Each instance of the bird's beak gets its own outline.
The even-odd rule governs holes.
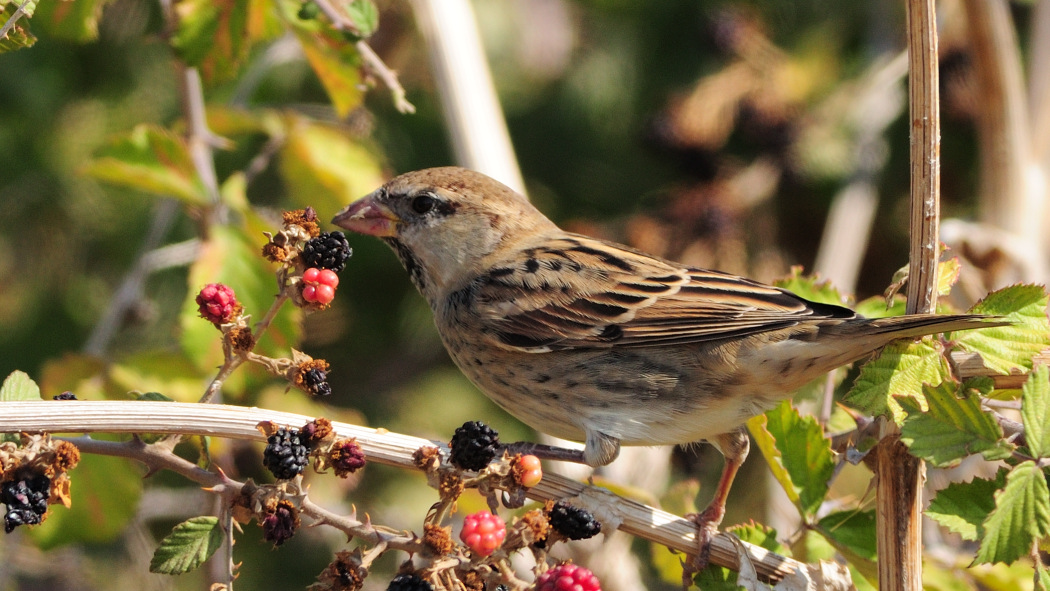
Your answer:
[[[373,193],[353,202],[341,211],[333,218],[332,223],[348,230],[363,234],[379,237],[395,237],[397,233],[397,226],[400,220],[389,208],[377,201],[375,193]]]

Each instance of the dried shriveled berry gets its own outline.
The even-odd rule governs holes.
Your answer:
[[[301,437],[298,430],[281,427],[273,434],[268,437],[268,443],[264,451],[263,464],[279,479],[290,479],[300,474],[308,463],[309,446]]]
[[[70,401],[77,400],[75,394],[70,391],[66,391],[58,395],[53,396],[53,400],[60,401]]]
[[[336,231],[331,233],[323,232],[318,236],[310,240],[305,244],[301,253],[305,266],[331,270],[338,273],[343,270],[346,262],[352,254],[352,250],[343,232]]]
[[[469,470],[482,470],[496,455],[499,443],[497,432],[481,422],[475,421],[470,421],[457,428],[450,442],[450,462],[457,467]]]
[[[35,475],[26,475],[21,478],[0,483],[0,503],[6,504],[7,510],[4,520],[4,528],[6,533],[10,533],[19,525],[32,525],[40,523],[47,511],[50,494],[51,479],[41,473]]]
[[[355,472],[366,465],[366,460],[364,452],[354,439],[344,439],[336,442],[329,453],[330,464],[335,471],[337,476],[344,478]]]
[[[279,546],[292,537],[300,525],[299,511],[289,500],[279,500],[271,511],[267,511],[261,522],[265,540],[272,542],[275,546]]]
[[[552,528],[567,538],[573,540],[589,539],[601,532],[601,525],[589,511],[559,501],[551,508],[549,516],[549,522]]]

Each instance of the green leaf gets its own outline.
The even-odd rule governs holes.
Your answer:
[[[346,7],[347,14],[357,28],[359,33],[362,38],[367,38],[374,34],[378,27],[379,19],[379,12],[375,4],[370,0],[352,0]]]
[[[301,118],[291,117],[289,124],[291,131],[282,149],[280,161],[282,173],[294,205],[298,207],[312,206],[318,211],[336,211],[383,184],[384,178],[380,164],[372,153],[339,129]]]
[[[1022,417],[1025,430],[1025,438],[1028,448],[1035,457],[1041,458],[1050,456],[1050,369],[1046,366],[1040,366],[1032,371],[1022,389]]]
[[[736,525],[726,528],[726,533],[734,534],[742,541],[759,546],[772,552],[786,556],[791,556],[790,552],[776,540],[777,531],[770,527],[751,522],[752,523]],[[706,591],[711,589],[735,591],[744,587],[737,584],[738,578],[738,573],[727,568],[710,564],[694,576],[694,582],[697,587]],[[680,565],[677,570],[681,572]]]
[[[819,520],[816,526],[817,530],[837,547],[866,560],[873,561],[877,559],[876,517],[874,511],[851,510],[832,513]]]
[[[301,44],[308,62],[327,93],[339,118],[345,118],[351,110],[361,104],[364,95],[360,71],[360,58],[354,45],[329,29],[314,31],[305,30],[301,27],[291,27]]]
[[[15,370],[6,377],[2,385],[0,385],[0,402],[29,401],[38,401],[42,400],[39,387],[27,374],[19,370]]]
[[[961,265],[958,257],[952,257],[946,260],[938,262],[937,284],[938,294],[944,297],[948,295],[959,278],[961,273]]]
[[[1006,374],[1016,369],[1029,370],[1033,365],[1031,357],[1050,346],[1050,323],[1047,318],[1048,295],[1041,285],[1016,285],[991,293],[969,311],[978,314],[1003,316],[1013,324],[1006,326],[956,332],[947,335],[960,349],[980,354],[985,366],[994,371]]]
[[[834,457],[830,448],[830,441],[824,437],[823,429],[811,415],[803,417],[791,406],[790,401],[784,401],[775,408],[747,423],[756,438],[759,447],[767,461],[773,469],[774,474],[803,516],[812,516],[819,508],[827,492],[827,484],[834,470]]]
[[[950,370],[944,357],[940,343],[929,337],[917,342],[902,340],[887,345],[876,358],[863,366],[853,387],[844,398],[844,402],[868,414],[875,415],[890,414],[898,424],[904,419],[904,413],[894,396],[902,395],[921,396],[923,384],[939,384],[950,376]]]
[[[170,534],[164,538],[155,552],[150,564],[149,572],[172,575],[182,574],[196,569],[220,548],[224,540],[224,533],[218,519],[213,516],[198,516],[176,525]]]
[[[200,254],[190,269],[188,281],[189,286],[180,317],[182,330],[180,341],[184,352],[201,371],[212,372],[223,362],[221,333],[209,322],[200,318],[195,298],[201,287],[209,283],[224,283],[233,289],[237,299],[254,320],[261,319],[274,302],[278,290],[273,267],[259,254],[264,240],[260,233],[254,241],[243,229],[230,226],[212,226],[208,233],[208,239],[202,243]],[[260,340],[255,349],[257,353],[273,357],[287,357],[292,347],[297,345],[300,337],[300,312],[289,304],[278,313],[270,327]]]
[[[821,281],[819,276],[815,275],[806,276],[802,275],[803,268],[799,266],[792,266],[789,276],[774,281],[774,285],[788,290],[797,295],[811,301],[822,303],[842,306],[845,299],[836,287],[831,285],[830,281],[826,280]]]
[[[226,81],[236,76],[247,59],[253,43],[271,39],[283,33],[276,13],[268,3],[258,0],[182,0],[174,5],[178,16],[178,26],[171,43],[185,62],[200,69],[203,79],[211,83]]]
[[[29,17],[33,16],[33,10],[38,2],[32,1],[24,7],[24,15],[13,26],[4,38],[0,40],[0,54],[30,47],[36,43],[37,37],[30,32],[28,26]],[[18,10],[20,2],[10,1],[0,5],[0,26],[8,22]]]
[[[135,127],[130,134],[114,139],[98,156],[80,169],[82,173],[105,182],[150,193],[175,197],[194,205],[208,204],[210,200],[204,185],[197,175],[184,140],[176,134],[157,126],[143,124]]]
[[[973,541],[977,540],[982,533],[982,525],[995,507],[994,494],[1006,484],[1007,469],[1002,467],[994,480],[975,478],[970,482],[954,483],[939,491],[925,511],[926,515],[965,539]]]
[[[879,296],[873,296],[858,303],[855,307],[855,311],[862,316],[869,318],[880,318],[904,315],[906,312],[906,299],[902,297],[897,297],[893,298],[891,306],[887,307],[886,302],[886,298]]]
[[[1005,487],[995,495],[995,508],[983,524],[984,534],[975,560],[975,564],[1001,562],[1010,563],[1028,554],[1032,548],[1033,541],[1050,533],[1050,493],[1043,472],[1034,461],[1024,461],[1007,474]]]
[[[953,381],[946,381],[936,386],[923,385],[923,391],[928,410],[924,411],[916,397],[902,396],[896,398],[907,414],[901,429],[901,440],[908,446],[911,453],[939,467],[955,466],[963,457],[980,452],[988,460],[997,460],[1009,457],[1015,446],[1002,440],[1003,434],[1002,429],[992,416],[981,409],[979,397],[973,396],[961,399],[956,396],[958,385]]]
[[[1050,572],[1041,562],[1037,566],[1037,570],[1036,587],[1037,591],[1046,591],[1050,590]]]
[[[72,2],[40,2],[34,20],[48,36],[78,43],[87,43],[98,39],[98,24],[104,8],[114,0],[76,0]]]
[[[82,454],[80,463],[70,475],[72,482],[72,504],[70,508],[53,507],[49,513],[46,521],[39,526],[29,529],[28,533],[39,547],[46,550],[60,546],[80,543],[97,544],[111,543],[118,538],[138,510],[138,504],[142,491],[142,478],[138,466],[123,458],[88,454]],[[96,433],[95,438],[103,437]]]
[[[160,393],[156,392],[147,392],[137,396],[136,400],[141,401],[171,402],[174,402],[174,400]]]

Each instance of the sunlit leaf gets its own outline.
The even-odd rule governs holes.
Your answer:
[[[1032,356],[1050,346],[1050,323],[1047,318],[1048,295],[1043,287],[1038,285],[1015,285],[992,293],[972,308],[969,312],[1003,317],[1012,323],[1006,326],[956,332],[947,336],[961,349],[980,354],[985,366],[993,370],[1004,374],[1016,369],[1023,370],[1032,369]]]
[[[802,274],[803,270],[802,266],[793,266],[788,277],[774,281],[774,285],[786,289],[799,296],[815,302],[844,306],[845,299],[839,291],[827,280],[823,280],[818,276],[814,275],[806,276]]]
[[[113,2],[113,0],[76,0],[74,1],[49,1],[39,2],[33,22],[51,37],[79,43],[85,43],[96,40],[98,36],[98,24],[105,7]]]
[[[911,453],[939,467],[949,467],[955,465],[966,456],[979,453],[989,460],[1006,459],[1015,446],[1003,440],[1002,429],[992,416],[981,408],[980,399],[975,396],[960,398],[956,396],[957,386],[955,382],[946,381],[936,386],[923,385],[923,392],[927,410],[923,410],[918,400],[910,395],[896,398],[907,414],[901,427],[901,440],[908,446]]]
[[[150,564],[149,572],[172,575],[182,574],[196,569],[221,547],[224,539],[224,530],[215,516],[200,516],[189,519],[175,526],[170,534],[165,537],[155,552]]]
[[[140,124],[128,134],[115,139],[94,158],[79,170],[83,173],[97,179],[117,185],[160,195],[175,197],[195,205],[205,204],[209,202],[207,191],[197,174],[183,139],[170,131],[154,125]]]
[[[24,372],[17,370],[7,376],[0,387],[0,402],[29,401],[37,401],[42,400],[39,386]]]
[[[920,397],[920,404],[923,384],[939,384],[951,374],[942,353],[942,346],[932,339],[927,338],[920,341],[897,341],[885,347],[877,358],[863,366],[853,387],[844,398],[844,402],[868,414],[881,415],[888,413],[899,423],[905,416],[894,396],[905,395]]]
[[[1007,469],[1003,468],[999,470],[995,479],[974,478],[969,482],[951,484],[937,493],[926,510],[925,514],[950,530],[967,540],[976,541],[982,532],[982,525],[995,506],[994,494],[1005,485]]]
[[[353,43],[327,29],[314,32],[298,27],[291,28],[301,43],[308,62],[325,89],[338,116],[342,118],[347,116],[351,110],[360,104],[364,95],[360,71],[360,58]]]
[[[1030,451],[1036,458],[1050,457],[1050,370],[1045,366],[1039,366],[1032,371],[1022,389],[1022,416],[1025,429],[1025,440]]]
[[[24,14],[19,20],[15,22],[4,38],[0,39],[0,54],[30,47],[36,43],[37,39],[29,29],[29,21],[38,2],[32,0],[23,9]],[[7,23],[17,12],[22,2],[9,0],[0,4],[0,26]]]
[[[347,15],[357,28],[360,35],[364,38],[368,38],[375,32],[378,27],[379,21],[379,11],[375,4],[370,0],[351,0],[346,6]]]
[[[1005,488],[995,494],[995,508],[983,524],[984,533],[975,563],[1013,562],[1031,551],[1033,541],[1050,533],[1050,492],[1043,472],[1035,462],[1027,461],[1018,465],[1007,475]]]
[[[272,4],[261,0],[182,0],[174,5],[179,16],[177,29],[171,43],[188,64],[200,68],[205,81],[216,82],[227,80],[236,75],[245,62],[252,44],[272,38],[279,34],[277,14],[272,10]]]
[[[773,469],[774,475],[803,515],[813,515],[822,503],[827,491],[827,484],[834,470],[834,458],[830,448],[830,441],[824,437],[823,430],[813,417],[800,415],[791,405],[789,401],[785,401],[763,415],[750,420],[748,424],[764,457]]]

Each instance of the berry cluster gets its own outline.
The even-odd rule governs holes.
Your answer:
[[[303,282],[302,293],[303,299],[308,302],[326,305],[332,302],[335,296],[335,288],[338,286],[339,280],[337,273],[329,269],[321,269],[312,267],[305,270],[303,274]]]
[[[470,421],[457,428],[450,442],[450,462],[458,468],[470,470],[482,470],[496,455],[499,442],[497,432],[481,422],[475,421]]]
[[[549,522],[552,528],[570,540],[579,540],[591,538],[601,532],[601,525],[590,512],[559,501],[551,509],[549,515]]]
[[[18,525],[33,525],[41,522],[48,509],[48,500],[50,496],[51,479],[45,475],[38,474],[0,483],[0,503],[7,505],[7,510],[4,520],[4,528],[6,533],[11,533]]]
[[[413,574],[399,574],[391,581],[387,588],[387,591],[433,591],[432,585],[418,576]]]
[[[494,515],[486,509],[465,518],[463,528],[460,534],[460,538],[469,549],[475,554],[482,557],[488,556],[501,546],[506,535],[506,524],[498,515]]]
[[[535,591],[601,591],[600,583],[596,576],[587,569],[571,563],[563,563],[547,571],[536,579]]]
[[[237,300],[233,289],[221,283],[212,283],[204,286],[197,295],[195,300],[199,308],[199,312],[201,317],[211,322],[217,327],[231,321],[240,313],[243,308]]]
[[[276,478],[281,480],[293,478],[301,473],[307,464],[310,449],[308,444],[301,436],[298,430],[282,427],[268,437],[268,443],[264,451],[263,460],[264,466],[270,470]]]
[[[530,488],[536,486],[542,479],[543,474],[541,462],[537,456],[529,454],[520,456],[514,468],[514,474],[518,483],[525,487]]]
[[[302,250],[301,256],[306,267],[331,270],[337,273],[343,270],[346,262],[353,253],[345,236],[342,232],[337,231],[332,233],[323,232],[318,236],[307,241]]]

